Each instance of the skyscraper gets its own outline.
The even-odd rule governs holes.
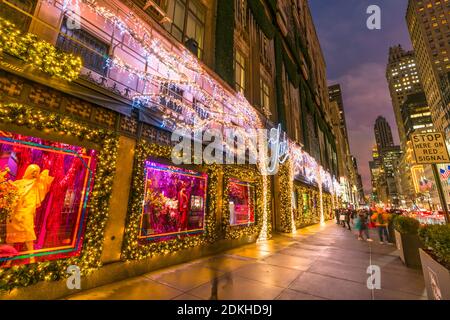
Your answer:
[[[384,148],[382,154],[382,165],[385,184],[384,184],[387,188],[387,201],[385,199],[384,202],[388,202],[394,205],[399,205],[399,191],[398,184],[396,178],[399,167],[399,162],[402,156],[402,152],[399,146],[390,146]]]
[[[422,91],[417,93],[408,95],[405,99],[401,106],[402,116],[402,121],[404,126],[406,139],[409,140],[412,133],[417,132],[421,132],[433,130],[433,126],[431,116],[431,112],[426,100],[425,94]]]
[[[400,44],[389,48],[389,57],[386,72],[386,76],[388,83],[396,122],[399,134],[400,142],[403,150],[405,148],[406,142],[405,124],[403,122],[402,113],[401,109],[404,101],[409,94],[413,94],[422,91],[422,87],[419,78],[414,53],[413,51],[405,51]]]
[[[340,125],[341,129],[343,132],[344,137],[348,144],[348,135],[346,122],[344,108],[342,92],[340,84],[336,84],[328,87],[329,97],[330,101],[335,101],[337,104],[339,109]]]
[[[372,150],[372,161],[369,161],[369,165],[371,176],[372,196],[372,200],[374,201],[378,201],[379,199],[379,194],[380,188],[378,184],[381,171],[381,162],[379,153],[377,145],[375,144]]]
[[[416,56],[416,61],[420,79],[423,86],[428,103],[431,109],[433,122],[436,129],[447,133],[447,139],[450,135],[450,115],[449,100],[445,93],[449,83],[446,80],[450,71],[450,17],[449,4],[448,0],[437,1],[409,0],[406,18],[411,39]]]
[[[385,118],[381,116],[379,116],[376,120],[374,128],[375,135],[377,147],[379,152],[382,153],[383,149],[394,146],[393,138],[390,125],[389,124]]]
[[[351,154],[350,150],[347,127],[346,122],[341,88],[339,84],[338,84],[328,87],[330,103],[330,108],[332,116],[332,121],[334,128],[337,143],[339,147],[338,150],[338,157],[340,158],[339,165],[339,172],[342,177],[347,177],[350,184],[356,187],[356,191],[352,189],[348,191],[352,194],[350,197],[355,204],[362,203],[364,200],[364,191],[362,185],[358,180],[359,173],[356,158]]]
[[[376,147],[372,149],[373,159],[369,164],[371,170],[372,180],[373,196],[384,203],[396,206],[400,204],[399,197],[399,191],[397,187],[397,183],[395,178],[399,160],[401,158],[402,154],[400,146],[394,146],[394,144],[390,125],[384,117],[380,116],[375,121],[374,130],[376,141]]]

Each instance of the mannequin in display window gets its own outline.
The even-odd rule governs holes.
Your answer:
[[[178,201],[179,205],[180,217],[179,231],[183,231],[187,229],[187,223],[189,211],[189,197],[185,182],[181,182],[181,188],[178,195]]]
[[[34,229],[35,225],[34,218],[35,220],[36,211],[44,200],[54,179],[49,174],[48,170],[41,171],[40,167],[35,164],[31,164],[26,169],[22,179],[11,182],[18,190],[18,199],[13,214],[7,220],[7,231],[6,242],[11,245],[23,243],[28,251],[33,251],[36,238],[35,230]],[[35,263],[34,257],[30,259],[30,263]]]

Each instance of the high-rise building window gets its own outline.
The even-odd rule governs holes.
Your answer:
[[[10,6],[0,1],[0,16],[5,17],[17,26],[21,30],[25,32],[29,29],[31,22],[31,18],[25,14]],[[9,0],[8,2],[25,12],[33,15],[37,4],[37,0]]]
[[[189,44],[191,46],[194,40],[197,48],[197,55],[201,60],[203,56],[206,13],[206,8],[198,2],[194,0],[175,0],[169,2],[168,9],[168,15],[172,20],[172,24],[166,26],[169,32],[179,41],[185,44]]]
[[[245,86],[246,78],[245,74],[246,72],[246,65],[245,56],[238,50],[236,50],[235,55],[235,76],[236,90],[241,93],[245,95],[245,91],[246,85]]]
[[[68,52],[73,53],[78,56],[81,56],[84,67],[100,74],[105,75],[107,70],[106,67],[106,62],[109,49],[108,45],[82,28],[80,29],[72,29],[67,27],[67,18],[64,18],[61,28],[61,32],[58,37],[56,45],[62,50]]]

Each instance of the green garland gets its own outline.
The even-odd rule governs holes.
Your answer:
[[[8,269],[4,268],[0,269],[0,290],[10,290],[16,287],[32,285],[40,281],[60,280],[67,277],[66,268],[71,265],[79,266],[82,275],[87,275],[101,266],[100,258],[103,247],[104,231],[109,211],[109,201],[112,190],[113,178],[115,173],[118,142],[117,136],[111,131],[98,128],[94,129],[89,125],[65,116],[43,111],[19,104],[0,104],[0,123],[15,125],[41,131],[46,131],[50,130],[58,134],[62,137],[69,136],[77,138],[81,141],[85,140],[99,145],[95,181],[94,187],[91,195],[82,251],[78,257],[69,258],[26,265],[14,266]]]
[[[38,41],[37,36],[29,33],[24,35],[18,30],[14,24],[0,17],[0,55],[5,52],[24,61],[31,66],[50,75],[64,80],[71,81],[77,79],[81,70],[82,64],[81,58],[68,53],[64,53],[56,48],[51,44],[45,41]]]
[[[216,43],[215,50],[215,70],[219,76],[221,76],[233,89],[235,86],[234,55],[234,14],[235,10],[234,5],[234,1],[230,0],[217,0],[217,12],[215,38]]]
[[[258,25],[266,36],[270,39],[274,39],[273,38],[275,34],[275,28],[273,24],[272,23],[271,18],[267,16],[266,11],[263,4],[262,4],[261,0],[248,0],[248,5],[252,13],[255,18]]]
[[[279,211],[280,215],[280,231],[282,232],[289,233],[293,232],[294,228],[292,218],[292,192],[293,178],[291,175],[291,161],[289,160],[280,166],[278,173],[279,185],[279,203],[280,207]]]
[[[293,232],[294,228],[302,228],[311,225],[316,224],[320,222],[320,194],[317,189],[300,184],[294,182],[290,172],[290,167],[291,165],[288,159],[280,168],[278,172],[279,183],[280,227],[281,232],[289,233]],[[324,212],[327,221],[331,211],[329,208],[331,204],[327,205],[327,195],[331,200],[331,196],[323,192]],[[295,191],[297,195],[297,210],[292,205],[292,195]],[[304,202],[303,195],[307,194],[307,202]]]
[[[205,227],[204,231],[201,235],[191,236],[179,236],[176,238],[168,241],[154,242],[140,245],[138,241],[140,221],[142,214],[142,205],[144,197],[145,188],[144,163],[149,157],[164,159],[171,159],[171,147],[148,143],[144,141],[137,146],[136,150],[135,163],[133,171],[133,180],[130,200],[129,205],[129,212],[127,220],[122,251],[122,260],[141,260],[156,255],[167,254],[184,249],[204,245],[216,241],[217,237],[215,230],[216,220],[217,196],[218,184],[221,168],[217,165],[211,165],[207,166],[208,180],[208,185],[207,206],[208,210],[205,214]]]
[[[325,220],[330,220],[334,218],[333,211],[332,202],[332,198],[331,200],[332,195],[324,192],[323,194],[324,204],[324,210]]]
[[[247,165],[229,165],[224,170],[224,185],[222,211],[222,227],[225,235],[225,239],[240,239],[246,236],[250,236],[261,232],[263,224],[263,187],[264,189],[262,177],[255,168],[254,169]],[[249,226],[231,226],[230,223],[229,200],[229,182],[232,177],[250,183],[254,183],[255,187],[256,198],[255,223]],[[270,199],[270,192],[268,192],[268,196]],[[270,230],[268,230],[268,234],[270,234]]]

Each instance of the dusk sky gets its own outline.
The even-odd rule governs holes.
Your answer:
[[[357,158],[359,166],[359,170],[363,177],[364,187],[367,194],[371,189],[369,167],[368,163],[371,159],[371,149],[375,142],[373,129],[375,121],[378,115],[383,115],[390,122],[395,142],[398,143],[398,134],[385,74],[389,46],[400,44],[407,50],[412,49],[405,19],[407,0],[309,0],[315,24],[326,60],[329,84],[340,83],[343,91],[344,105],[349,135],[351,151]],[[369,5],[378,5],[381,9],[381,30],[369,30],[366,26],[366,21],[369,16],[366,12]]]

